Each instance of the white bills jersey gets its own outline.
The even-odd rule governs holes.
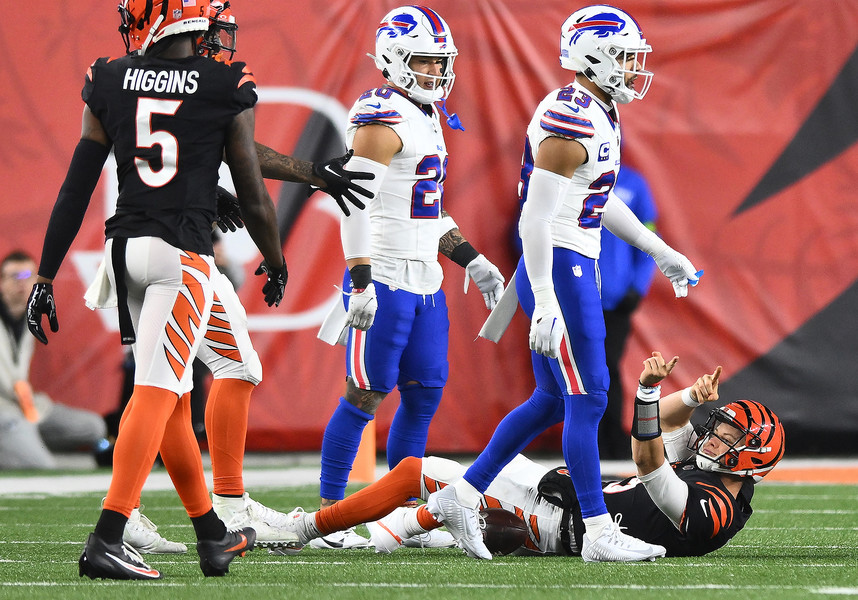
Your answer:
[[[567,248],[594,259],[599,257],[602,214],[620,167],[620,127],[615,104],[605,105],[581,86],[573,82],[548,94],[537,108],[527,130],[527,137],[522,162],[522,178],[519,191],[522,204],[526,201],[529,181],[540,145],[548,137],[555,136],[574,140],[582,144],[587,152],[587,160],[575,172],[562,200],[562,205],[552,224],[552,241],[554,246]]]
[[[442,234],[441,216],[447,152],[437,109],[432,105],[420,105],[390,87],[381,87],[363,93],[350,111],[346,142],[350,148],[358,127],[370,124],[380,124],[392,128],[402,142],[402,149],[393,157],[378,193],[368,204],[371,227],[370,255],[373,279],[417,294],[433,294],[440,288],[443,275],[438,259],[439,240]]]

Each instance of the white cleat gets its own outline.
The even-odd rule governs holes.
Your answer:
[[[623,533],[619,524],[622,516],[617,514],[616,521],[604,529],[596,539],[591,541],[587,533],[583,534],[581,557],[586,562],[624,562],[651,561],[665,556],[666,550],[663,546],[648,543]]]
[[[245,492],[241,498],[224,497],[213,494],[212,499],[213,507],[217,515],[225,524],[229,530],[236,530],[251,526],[257,533],[256,546],[278,549],[283,554],[294,554],[301,550],[302,545],[293,529],[289,528],[290,522],[289,515],[273,510],[254,500]]]
[[[343,531],[335,532],[322,537],[317,537],[308,544],[311,548],[320,549],[365,549],[371,547],[370,540],[361,536],[355,532],[354,528],[350,528]]]
[[[366,523],[371,535],[371,544],[374,545],[377,553],[388,554],[403,546],[415,548],[450,548],[456,546],[456,541],[450,533],[436,529],[429,531],[424,530],[415,534],[410,534],[406,522],[407,517],[412,517],[412,521],[417,522],[413,515],[418,507],[399,507],[378,521]]]
[[[455,489],[451,484],[432,494],[428,497],[426,507],[433,516],[446,527],[468,556],[478,559],[491,560],[492,556],[484,542],[477,509],[463,505],[459,502]]]
[[[382,519],[372,522],[365,523],[370,533],[370,539],[375,548],[376,553],[385,554],[389,554],[402,547],[404,532],[404,508],[400,507]]]
[[[298,507],[286,514],[287,520],[285,527],[297,537],[298,551],[312,540],[320,535],[318,530],[315,525],[315,513],[306,513],[302,507]],[[269,548],[269,554],[276,555],[287,555],[296,553],[284,551],[282,548]]]
[[[169,541],[157,533],[157,526],[135,507],[126,523],[123,533],[123,541],[140,553],[151,554],[179,554],[187,552],[187,547],[184,543]]]
[[[438,529],[433,530],[420,534],[414,535],[403,540],[403,546],[413,548],[453,548],[457,546],[455,538],[449,532]]]

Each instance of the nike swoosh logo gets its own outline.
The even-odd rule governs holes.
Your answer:
[[[702,499],[699,501],[703,511],[704,515],[704,516],[708,516],[708,507],[706,499]]]
[[[578,113],[579,111],[579,107],[574,107],[568,104],[564,103],[564,107],[565,106],[571,111],[575,113]]]
[[[331,166],[327,164],[324,166],[324,170],[332,174],[337,177],[340,177],[340,175],[335,172],[331,167]]]
[[[379,103],[373,104],[369,104],[368,102],[367,106],[374,109],[379,109],[381,108],[381,104]]]
[[[149,568],[142,568],[132,563],[127,562],[120,558],[110,553],[106,553],[106,556],[124,568],[148,577],[158,578],[160,574],[157,570]]]
[[[225,550],[224,552],[230,552],[242,549],[247,545],[247,537],[243,534],[239,534],[241,538],[241,542],[240,542],[232,547]]]

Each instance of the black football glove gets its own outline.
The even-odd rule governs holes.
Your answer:
[[[279,306],[285,292],[285,288],[288,278],[288,273],[286,263],[284,259],[282,268],[276,269],[270,267],[266,260],[263,260],[255,272],[255,276],[265,274],[267,277],[267,281],[262,289],[266,302],[269,306]]]
[[[30,331],[41,343],[47,344],[48,340],[44,331],[41,323],[43,315],[47,315],[52,333],[58,331],[58,323],[56,311],[56,303],[53,294],[52,284],[44,283],[35,283],[28,300],[27,309],[27,324]]]
[[[224,234],[230,231],[234,232],[239,228],[243,228],[244,224],[241,215],[240,206],[236,197],[224,188],[218,185],[216,194],[217,206],[217,217],[216,224]]]
[[[355,196],[354,191],[365,197],[369,198],[373,195],[362,186],[357,184],[352,180],[371,180],[375,178],[375,174],[359,171],[346,171],[343,167],[353,155],[353,150],[349,150],[345,155],[319,163],[313,163],[313,174],[326,182],[326,187],[320,189],[335,199],[345,215],[349,217],[350,213],[346,199],[359,209],[365,209],[365,204]]]

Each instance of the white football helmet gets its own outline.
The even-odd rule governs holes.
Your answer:
[[[653,50],[646,42],[638,24],[629,14],[617,8],[606,5],[596,5],[577,10],[562,25],[560,45],[560,63],[563,68],[580,72],[619,103],[624,104],[644,97],[651,84],[653,73],[644,70],[646,55]],[[626,86],[625,74],[636,75],[635,87]],[[633,68],[625,69],[626,59],[631,57],[635,59]]]
[[[411,98],[420,103],[431,103],[445,98],[449,95],[454,82],[453,63],[457,53],[448,25],[434,10],[420,6],[403,6],[389,12],[382,20],[376,34],[376,56],[370,55],[387,80],[394,85],[406,91]],[[421,56],[442,57],[443,63],[440,76],[422,76],[436,79],[434,89],[426,89],[419,86],[416,78],[417,74],[409,67],[409,61],[414,55]]]

